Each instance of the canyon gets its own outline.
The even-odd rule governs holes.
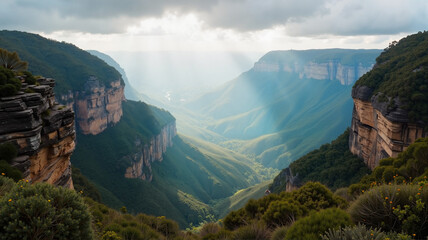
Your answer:
[[[53,88],[55,84],[55,80],[47,78],[39,78],[36,85],[28,85],[23,83],[21,91],[15,96],[1,98],[0,109],[0,143],[11,143],[18,149],[18,156],[12,160],[11,165],[23,172],[24,178],[30,182],[46,182],[52,184],[69,188],[73,188],[73,184],[71,176],[71,168],[70,157],[75,147],[74,112],[68,107],[60,105],[55,102]]]

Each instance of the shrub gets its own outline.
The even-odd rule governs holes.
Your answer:
[[[7,193],[11,191],[11,190],[15,185],[15,184],[12,179],[11,179],[7,177],[0,176],[0,198],[6,194]]]
[[[224,219],[223,221],[224,227],[228,230],[233,230],[241,226],[243,226],[249,223],[249,219],[247,218],[245,213],[245,209],[242,208],[238,210],[230,212]]]
[[[234,231],[233,235],[233,239],[239,240],[244,239],[269,239],[271,234],[269,228],[268,230],[267,226],[259,222],[255,223],[254,223],[241,227]]]
[[[349,226],[342,228],[334,230],[335,229],[329,229],[322,237],[323,240],[357,240],[364,239],[379,240],[383,240],[386,238],[386,234],[379,229],[377,228],[368,228],[364,225],[363,224],[359,224],[355,226]]]
[[[88,209],[83,200],[78,194],[71,190],[42,183],[31,185],[21,180],[13,187],[9,193],[0,198],[0,230],[0,239],[92,239],[91,219]]]
[[[36,79],[31,72],[27,71],[24,71],[23,73],[25,76],[25,82],[31,85],[37,84],[36,83]]]
[[[424,183],[421,185],[384,185],[375,187],[361,195],[352,205],[349,210],[353,220],[357,223],[362,223],[369,227],[380,228],[384,231],[402,231],[410,235],[415,234],[420,237],[424,237],[428,236],[428,225],[424,223],[428,216],[428,210],[426,205],[428,201],[428,191],[425,187]]]
[[[13,167],[3,160],[0,160],[0,174],[3,176],[8,177],[16,181],[18,181],[23,178],[22,172],[20,172],[17,168]]]
[[[329,208],[331,209],[322,210],[318,212],[314,212],[308,216],[300,219],[291,226],[287,232],[285,239],[299,240],[300,239],[304,240],[321,239],[321,234],[323,234],[330,229],[335,229],[353,224],[350,217],[345,211],[337,208]]]
[[[347,203],[346,201],[340,197],[336,196],[325,186],[318,182],[308,182],[303,186],[293,193],[293,199],[294,199],[310,210],[317,210],[329,208],[334,207],[346,207]]]
[[[220,231],[221,227],[216,223],[214,223],[210,222],[203,225],[199,233],[200,237],[203,237],[209,234],[215,234]]]
[[[17,92],[17,91],[14,85],[10,84],[6,84],[4,85],[0,85],[0,97],[7,97],[15,95]]]
[[[211,233],[206,235],[201,239],[206,240],[229,240],[233,239],[233,233],[230,231],[224,229],[222,229],[217,232],[218,233]],[[186,239],[188,239],[187,237]]]
[[[17,149],[12,143],[8,142],[0,145],[0,160],[5,160],[9,163],[16,157],[18,153]]]
[[[289,227],[287,226],[283,226],[276,228],[273,232],[271,238],[271,240],[283,240],[285,238],[287,231]]]
[[[269,227],[275,227],[279,226],[288,225],[292,223],[300,217],[305,215],[307,212],[307,208],[303,206],[298,202],[291,200],[283,200],[281,201],[275,201],[270,204],[269,207],[263,216],[263,220],[266,222]]]

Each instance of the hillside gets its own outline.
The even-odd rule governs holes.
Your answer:
[[[352,111],[351,86],[359,77],[370,69],[380,51],[376,50],[355,50],[329,49],[331,50],[277,51],[268,53],[257,62],[252,69],[214,91],[206,94],[189,103],[187,108],[199,114],[205,119],[206,129],[229,139],[220,143],[224,146],[250,156],[256,157],[257,161],[268,167],[283,168],[302,155],[326,142],[331,141],[349,126]],[[304,141],[310,137],[312,141]]]
[[[301,186],[303,184],[310,181],[316,181],[320,182],[333,190],[343,187],[346,187],[359,181],[364,176],[370,172],[369,168],[358,157],[353,155],[349,150],[349,146],[348,142],[349,136],[349,129],[348,129],[331,143],[322,145],[319,149],[313,150],[295,161],[287,168],[282,170],[280,174],[277,175],[269,188],[273,193],[279,193],[282,191],[289,191]]]
[[[39,35],[23,32],[2,30],[0,33],[0,47],[12,51],[16,51],[22,60],[29,62],[28,70],[35,75],[42,75],[57,79],[55,93],[60,94],[66,94],[69,90],[78,91],[83,90],[85,81],[91,76],[96,76],[98,80],[106,85],[121,78],[120,73],[103,61],[87,52],[82,50],[71,44],[48,39],[44,38]]]

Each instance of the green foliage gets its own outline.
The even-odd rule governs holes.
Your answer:
[[[362,177],[370,172],[369,168],[356,156],[350,152],[348,143],[349,135],[349,128],[346,131],[329,144],[322,145],[319,149],[313,151],[307,154],[290,164],[289,168],[291,169],[293,174],[297,174],[300,181],[304,183],[310,181],[318,181],[334,190],[338,188],[350,186],[350,184],[358,182]],[[275,178],[271,188],[272,192],[278,193],[285,190],[286,181],[285,181],[283,172],[282,172]],[[289,171],[288,169],[284,169],[283,171]]]
[[[28,65],[28,63],[21,60],[16,52],[10,52],[4,49],[0,48],[0,66],[5,67],[3,68],[9,69],[15,71],[22,71],[27,69]]]
[[[428,202],[428,192],[425,182],[421,182],[420,185],[384,185],[373,188],[361,195],[356,200],[351,206],[349,211],[354,221],[361,223],[374,228],[380,228],[384,231],[391,231],[404,232],[410,235],[416,234],[416,236],[425,238],[428,234],[428,226],[424,223],[428,217],[427,200]]]
[[[423,121],[425,125],[428,124],[428,32],[424,31],[416,34],[410,35],[400,40],[398,43],[390,45],[376,60],[376,65],[372,70],[360,78],[354,86],[366,86],[373,89],[373,94],[382,93],[390,98],[394,98],[398,97],[408,112],[409,117],[412,122]]]
[[[329,208],[331,209],[322,210],[318,212],[312,212],[309,216],[302,218],[298,220],[291,226],[287,232],[285,239],[300,240],[304,240],[321,239],[321,235],[330,229],[335,229],[353,224],[350,217],[345,211],[335,208]]]
[[[3,176],[11,178],[16,181],[17,181],[23,178],[21,170],[20,172],[17,168],[11,166],[10,164],[15,157],[17,156],[18,152],[16,148],[12,143],[8,142],[6,143],[0,144],[0,174]]]
[[[379,240],[383,240],[387,239],[392,240],[410,240],[411,238],[409,235],[393,233],[387,233],[383,232],[379,229],[370,227],[368,228],[364,225],[359,223],[355,226],[349,226],[342,228],[334,230],[335,229],[329,229],[322,237],[323,240],[360,240],[364,239]]]
[[[31,63],[28,67],[29,71],[37,75],[49,76],[56,79],[55,93],[59,94],[66,93],[70,90],[76,91],[83,90],[84,84],[91,76],[96,76],[99,81],[107,85],[111,82],[121,79],[120,74],[112,67],[108,65],[103,61],[87,52],[78,48],[71,44],[51,40],[44,38],[39,35],[15,31],[8,31],[4,30],[0,32],[0,46],[12,51],[16,51],[22,59]]]
[[[177,223],[164,217],[156,217],[143,214],[133,215],[118,212],[103,205],[89,198],[85,198],[86,203],[90,206],[90,210],[93,217],[92,225],[98,238],[103,239],[124,239],[122,240],[131,239],[174,239],[184,237],[180,230]]]
[[[241,227],[234,231],[233,235],[233,239],[239,240],[242,239],[269,239],[271,234],[270,230],[267,226],[262,223],[258,222],[259,223],[254,223],[244,226]]]
[[[27,71],[23,71],[22,74],[23,74],[25,78],[25,82],[31,85],[35,85],[36,83],[36,79],[31,72]]]
[[[346,208],[347,202],[343,199],[335,195],[325,186],[318,182],[309,182],[297,190],[293,191],[293,198],[299,202],[304,206],[310,210],[319,210],[333,207],[337,207]]]
[[[320,183],[309,182],[299,189],[292,192],[283,192],[280,194],[270,194],[258,200],[250,200],[244,207],[236,211],[232,211],[225,217],[223,222],[226,229],[231,230],[262,220],[269,225],[267,227],[273,227],[292,224],[291,223],[300,217],[304,216],[309,212],[313,210],[317,211],[323,209],[334,207],[340,207],[344,208],[347,206],[347,202],[343,199],[333,194],[330,190]]]
[[[3,160],[0,160],[0,174],[3,176],[8,177],[14,180],[15,181],[21,180],[23,177],[23,175],[21,171],[20,171],[16,168],[11,166],[10,164]]]
[[[83,196],[88,197],[98,202],[101,202],[101,196],[98,190],[95,185],[84,176],[82,174],[80,170],[81,169],[75,168],[72,165],[72,175],[73,183],[75,191],[81,193]]]
[[[199,236],[202,238],[203,238],[208,235],[215,235],[219,232],[221,228],[217,223],[210,222],[205,224],[204,224],[199,232]]]
[[[271,202],[268,208],[264,214],[262,218],[270,227],[274,227],[286,225],[290,225],[292,223],[297,219],[302,216],[304,216],[307,212],[307,208],[300,204],[299,202],[293,200],[283,201],[275,201]]]
[[[21,87],[21,81],[16,78],[14,73],[9,69],[3,68],[5,67],[0,66],[0,97],[6,97],[15,95],[20,89]]]
[[[362,178],[359,183],[351,185],[349,188],[350,193],[354,194],[359,194],[373,186],[384,184],[394,183],[399,184],[407,182],[417,182],[425,179],[428,175],[428,138],[422,138],[417,140],[395,158],[390,158],[382,159],[379,166],[375,168],[371,174]]]
[[[271,236],[271,240],[281,240],[285,239],[286,234],[289,228],[288,226],[282,226],[277,228],[272,232]]]
[[[72,190],[56,187],[43,183],[39,183],[32,185],[20,180],[9,192],[0,198],[0,227],[0,239],[92,239],[91,218],[87,207],[80,196]]]
[[[18,152],[16,146],[9,142],[6,143],[0,144],[0,160],[4,160],[8,162],[9,163],[17,156]]]

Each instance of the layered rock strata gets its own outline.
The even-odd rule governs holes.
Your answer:
[[[29,85],[23,84],[23,91],[12,97],[4,97],[0,99],[0,144],[9,142],[15,145],[18,150],[18,157],[12,161],[12,165],[16,167],[22,171],[26,180],[33,182],[44,182],[69,188],[73,188],[71,173],[71,168],[70,157],[75,147],[74,113],[69,107],[58,105],[55,101],[53,90],[55,83],[53,79],[42,78],[37,80],[39,85]]]
[[[163,153],[165,153],[168,147],[172,147],[173,143],[173,139],[177,134],[175,121],[168,124],[162,128],[160,133],[156,136],[152,137],[148,143],[143,144],[140,139],[136,139],[135,146],[138,150],[133,154],[125,157],[126,161],[131,162],[131,166],[126,169],[125,176],[127,178],[137,178],[150,181],[152,180],[152,171],[151,164],[155,161],[163,161]]]
[[[395,157],[417,139],[428,136],[428,132],[424,131],[424,125],[421,123],[414,123],[410,122],[406,111],[400,107],[401,104],[398,98],[385,101],[380,100],[382,93],[372,96],[372,90],[365,86],[356,86],[351,93],[354,100],[354,106],[349,143],[350,151],[362,158],[367,165],[372,169],[378,165],[380,160],[387,157]]]
[[[349,85],[353,84],[356,80],[364,74],[372,69],[373,65],[366,67],[361,63],[354,65],[343,65],[335,60],[332,60],[321,63],[312,62],[302,63],[296,62],[292,64],[282,63],[277,63],[264,61],[260,61],[255,64],[253,70],[259,72],[280,72],[280,71],[298,74],[300,79],[306,78],[307,79],[325,80],[338,81],[343,85]]]
[[[84,134],[90,134],[95,135],[100,133],[106,129],[107,127],[115,124],[120,121],[123,113],[122,110],[122,101],[125,100],[124,93],[124,87],[121,83],[120,79],[110,83],[107,87],[94,77],[90,77],[88,81],[84,84],[84,90],[82,91],[70,92],[59,97],[59,102],[68,106],[73,107],[76,113],[76,124],[80,132]]]

